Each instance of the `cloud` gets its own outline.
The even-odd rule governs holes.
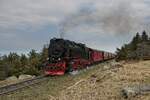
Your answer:
[[[105,0],[107,1],[101,1],[101,3],[87,3],[87,6],[81,6],[78,11],[75,12],[65,18],[64,19],[60,24],[60,33],[61,37],[68,33],[73,32],[76,30],[80,30],[81,33],[86,32],[86,33],[91,32],[95,33],[96,32],[101,34],[106,33],[109,35],[109,34],[120,35],[132,33],[143,30],[148,30],[149,23],[146,24],[147,21],[145,17],[150,15],[148,12],[149,12],[148,4],[147,6],[145,3],[140,0],[132,0],[134,1],[126,0],[127,1],[119,0],[111,0],[114,2],[110,2],[110,0]]]
[[[9,50],[30,49],[28,48],[39,49],[45,42],[49,41],[50,38],[55,36],[58,37],[58,32],[63,31],[68,34],[65,34],[65,38],[77,41],[80,41],[89,44],[95,48],[107,48],[109,51],[116,42],[110,43],[112,42],[107,42],[107,47],[102,46],[98,46],[98,44],[102,44],[106,40],[114,41],[116,37],[119,38],[118,44],[114,47],[112,51],[116,48],[116,46],[120,46],[123,42],[128,40],[133,34],[128,33],[134,33],[140,31],[147,30],[150,34],[150,10],[149,8],[150,4],[148,0],[107,0],[0,0],[0,47],[1,47],[0,51]],[[120,38],[123,36],[119,34],[124,32],[127,38]]]

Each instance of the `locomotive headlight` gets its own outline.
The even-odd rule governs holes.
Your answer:
[[[61,59],[62,58],[58,58],[59,62]]]

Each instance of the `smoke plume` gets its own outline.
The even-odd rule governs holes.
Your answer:
[[[68,34],[74,30],[82,29],[80,31],[85,33],[90,31],[91,32],[103,33],[107,33],[117,35],[128,34],[135,31],[139,31],[137,29],[141,28],[141,24],[140,17],[136,16],[136,13],[133,7],[131,1],[130,3],[128,2],[122,1],[116,3],[116,2],[111,5],[105,6],[106,7],[101,7],[99,8],[95,6],[91,6],[81,7],[79,10],[72,14],[66,17],[60,24],[60,31],[59,29],[60,37],[62,38],[66,35],[64,34]]]

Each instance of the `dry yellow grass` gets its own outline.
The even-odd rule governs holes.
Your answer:
[[[144,83],[150,84],[150,61],[141,61],[143,62],[139,62],[129,63],[131,64],[121,62],[120,64],[123,65],[123,66],[119,68],[102,71],[101,69],[96,71],[93,75],[91,75],[86,79],[82,79],[78,82],[76,83],[72,86],[68,88],[61,92],[61,94],[59,97],[60,100],[124,100],[124,99],[121,94],[121,91],[123,87],[132,85],[137,84],[146,84]],[[146,95],[142,95],[132,98],[132,100],[150,100],[150,94]]]

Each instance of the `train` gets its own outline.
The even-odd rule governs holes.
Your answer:
[[[94,64],[101,63],[99,62],[105,61],[111,59],[113,59],[115,56],[115,54],[108,52],[97,50],[87,47],[86,45],[81,43],[77,43],[73,41],[67,40],[60,38],[54,38],[50,40],[50,43],[48,49],[48,57],[49,57],[44,67],[44,73],[47,75],[64,75],[66,73],[80,70],[88,67]]]

